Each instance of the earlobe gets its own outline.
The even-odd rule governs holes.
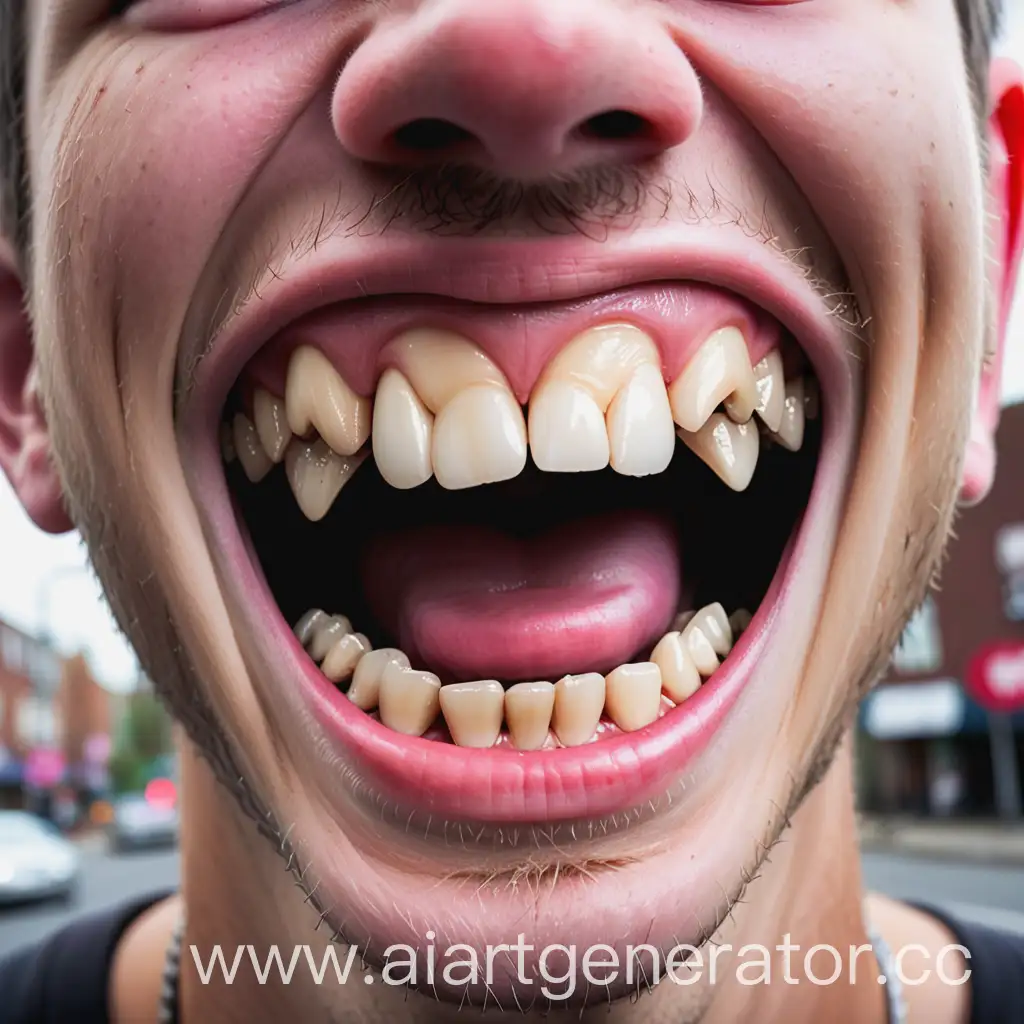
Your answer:
[[[41,529],[54,533],[65,532],[73,527],[64,508],[61,485],[51,457],[50,437],[40,399],[29,318],[25,309],[24,292],[13,251],[0,239],[0,465],[29,515]]]
[[[966,455],[961,486],[962,504],[976,504],[989,492],[994,477],[996,458],[994,437],[999,417],[1001,373],[1011,310],[1016,289],[1024,238],[1021,219],[1024,214],[1024,81],[1020,67],[1012,60],[998,59],[993,62],[990,74],[991,115],[989,121],[989,210],[994,222],[991,289],[996,302],[996,347],[983,369]]]

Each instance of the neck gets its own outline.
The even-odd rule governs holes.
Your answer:
[[[688,1020],[711,1024],[743,1020],[823,1020],[861,1024],[885,1021],[885,991],[877,984],[878,966],[870,949],[860,952],[851,983],[851,949],[869,944],[862,916],[862,884],[853,805],[851,754],[847,743],[822,782],[805,801],[725,925],[702,952],[707,982],[714,962],[716,979],[696,1001],[697,993],[664,980],[649,996],[593,1010],[611,1024]],[[300,1019],[310,1024],[391,1020],[434,1024],[458,1016],[458,1009],[381,984],[365,985],[358,955],[353,956],[347,985],[339,986],[331,968],[324,983],[316,986],[304,953],[300,952],[291,983],[282,985],[276,964],[267,983],[260,986],[246,947],[251,946],[261,969],[275,944],[286,967],[296,947],[309,946],[313,965],[319,968],[328,944],[324,934],[315,932],[318,916],[303,900],[280,857],[237,810],[231,797],[215,782],[204,763],[186,749],[182,759],[185,817],[182,832],[182,892],[188,915],[181,960],[181,1007],[183,1024],[212,1019],[230,1024],[255,1019]],[[218,944],[229,968],[237,954],[241,960],[233,982],[226,984],[218,966],[208,985],[201,981],[196,954],[205,971]],[[835,984],[814,983],[806,972],[820,980],[833,974],[837,966],[830,950],[820,950],[807,964],[807,950],[824,944],[839,952],[842,970]],[[350,950],[338,948],[337,960],[344,969]]]

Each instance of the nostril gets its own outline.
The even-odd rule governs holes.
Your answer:
[[[446,150],[458,144],[474,140],[473,134],[455,123],[444,119],[434,118],[418,118],[399,127],[393,134],[393,141],[403,149],[420,153],[430,153]]]
[[[591,140],[608,141],[629,141],[649,138],[654,135],[654,127],[647,119],[631,111],[620,109],[614,109],[597,114],[580,123],[577,128],[578,134]]]

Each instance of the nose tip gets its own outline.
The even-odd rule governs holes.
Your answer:
[[[649,14],[628,14],[612,0],[432,0],[403,21],[377,28],[356,50],[341,73],[333,96],[332,115],[336,136],[350,154],[367,162],[410,165],[454,161],[486,167],[508,177],[541,177],[594,164],[631,162],[648,158],[685,141],[694,131],[702,113],[698,75],[665,28]]]

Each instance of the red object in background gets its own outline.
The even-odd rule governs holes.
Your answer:
[[[145,788],[144,795],[146,801],[152,805],[170,809],[175,806],[177,794],[175,785],[171,779],[159,778],[150,781]]]
[[[1000,641],[986,645],[978,650],[967,666],[967,684],[972,696],[987,709],[995,712],[1008,713],[1024,709],[1024,641]]]
[[[39,789],[49,789],[57,785],[63,778],[65,771],[65,761],[62,752],[53,748],[38,747],[29,752],[25,762],[23,776],[25,784],[32,788]]]

